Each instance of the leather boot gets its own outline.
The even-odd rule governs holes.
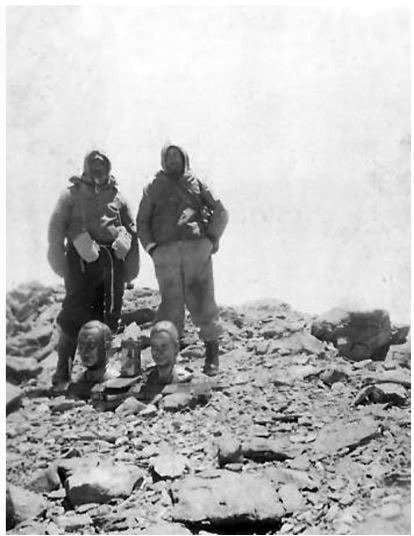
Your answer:
[[[57,347],[58,359],[56,370],[52,378],[52,387],[54,391],[59,392],[65,391],[69,384],[71,375],[72,363],[75,355],[77,343],[76,339],[70,337],[62,331],[60,335]]]
[[[206,354],[204,367],[203,372],[208,375],[211,376],[218,374],[219,368],[219,345],[217,341],[209,341],[205,342]]]

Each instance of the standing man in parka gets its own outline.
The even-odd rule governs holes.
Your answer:
[[[49,247],[48,252],[48,260],[55,273],[64,278],[66,294],[62,304],[62,309],[57,318],[57,323],[61,329],[58,345],[58,359],[57,368],[52,380],[53,387],[58,391],[64,390],[70,380],[71,366],[76,350],[78,333],[83,324],[92,320],[98,320],[105,323],[112,331],[116,331],[119,321],[125,284],[131,281],[139,274],[139,249],[135,224],[128,205],[120,194],[114,177],[110,175],[111,163],[105,155],[97,151],[93,151],[85,158],[83,175],[72,177],[68,187],[60,197],[50,219],[48,234]]]
[[[213,197],[207,186],[191,173],[187,154],[180,146],[168,145],[163,148],[161,155],[162,168],[156,175],[154,179],[144,190],[137,217],[138,236],[144,248],[152,257],[162,299],[157,315],[156,321],[168,320],[174,323],[181,338],[184,326],[184,309],[187,305],[194,322],[199,328],[201,339],[205,342],[206,354],[204,373],[211,375],[217,374],[219,366],[219,338],[223,331],[218,319],[218,309],[214,296],[214,285],[211,255],[218,250],[219,240],[227,224],[228,214],[221,202]]]

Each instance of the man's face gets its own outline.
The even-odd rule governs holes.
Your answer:
[[[78,349],[81,360],[84,366],[88,368],[93,367],[99,362],[100,353],[104,351],[104,348],[102,342],[102,338],[99,333],[94,331],[89,331],[91,332],[82,333],[79,338],[78,345]]]
[[[166,366],[168,365],[173,366],[175,363],[177,352],[176,346],[169,335],[166,333],[161,332],[154,335],[151,339],[151,347],[152,357],[154,361],[157,366]]]
[[[181,152],[178,148],[174,147],[170,147],[167,151],[165,159],[165,165],[167,173],[177,174],[182,174],[184,171],[184,161],[183,156]]]
[[[101,159],[95,158],[90,165],[90,173],[92,177],[96,182],[101,183],[105,182],[107,178],[107,172],[105,163],[103,159]]]

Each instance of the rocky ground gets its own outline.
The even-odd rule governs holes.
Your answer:
[[[179,360],[193,375],[193,382],[164,390],[157,405],[146,406],[135,401],[132,388],[130,399],[115,411],[99,411],[88,402],[62,397],[52,398],[47,391],[56,361],[54,323],[64,290],[30,284],[9,293],[7,300],[7,378],[8,382],[7,451],[7,480],[14,510],[12,534],[112,533],[181,534],[402,534],[410,532],[410,370],[409,343],[391,346],[384,361],[352,361],[342,358],[332,343],[322,342],[309,334],[313,319],[292,310],[287,304],[270,300],[252,303],[241,308],[221,308],[221,315],[227,332],[222,346],[221,375],[213,381],[202,375],[203,348],[189,319],[186,325],[186,345]],[[126,292],[124,322],[136,321],[146,335],[158,301],[157,294],[149,289],[138,289]],[[144,366],[151,364],[149,347],[141,352]]]

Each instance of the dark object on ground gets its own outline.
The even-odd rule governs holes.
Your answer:
[[[392,333],[390,319],[388,313],[383,310],[377,310],[365,312],[344,310],[346,309],[335,308],[320,316],[312,323],[311,332],[314,336],[323,341],[332,342],[342,355],[354,361],[359,361],[367,359],[378,360],[384,360],[392,340]]]
[[[155,315],[155,310],[148,308],[142,308],[122,313],[121,318],[123,324],[128,325],[134,322],[139,325],[154,321]]]

